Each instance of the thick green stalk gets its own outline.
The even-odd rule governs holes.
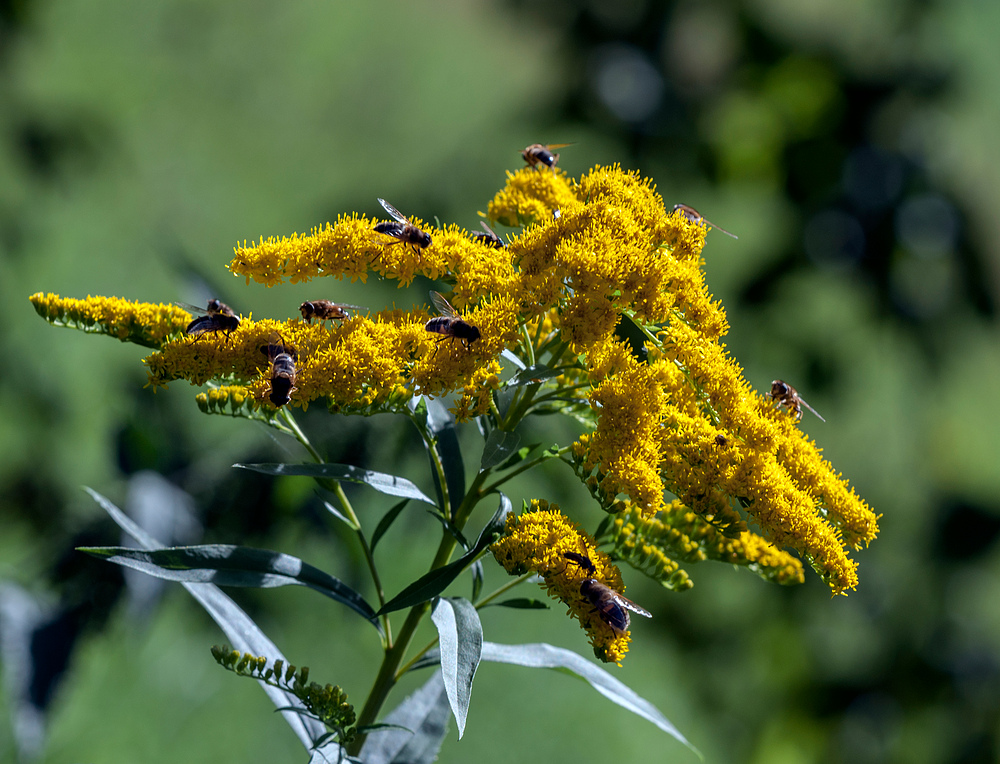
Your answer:
[[[375,722],[384,703],[397,681],[398,671],[411,641],[423,617],[430,610],[430,602],[424,602],[411,608],[394,644],[387,649],[375,680],[357,720],[357,727],[369,726]],[[483,471],[476,477],[455,514],[454,523],[459,530],[463,528],[476,505],[485,494],[479,489],[489,471]],[[430,567],[431,571],[448,563],[458,542],[453,535],[445,531]],[[347,749],[348,755],[357,755],[367,736],[360,733]]]

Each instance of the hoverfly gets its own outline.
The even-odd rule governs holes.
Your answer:
[[[698,211],[686,204],[675,204],[673,208],[674,212],[681,212],[690,222],[702,224],[719,231],[737,240],[738,236],[712,223],[703,217]]]
[[[413,224],[394,207],[384,199],[378,198],[379,202],[394,220],[393,222],[383,222],[375,225],[374,230],[379,233],[385,234],[398,240],[392,244],[402,243],[410,245],[418,255],[422,248],[430,246],[432,241],[431,236]]]
[[[773,380],[770,392],[771,398],[780,405],[784,405],[789,412],[793,415],[796,421],[800,421],[803,415],[802,410],[802,405],[817,416],[820,420],[825,422],[825,419],[802,398],[792,386],[781,380]]]
[[[273,405],[280,407],[288,403],[292,392],[298,390],[295,386],[296,375],[295,362],[296,358],[294,350],[289,351],[280,335],[276,337],[280,345],[273,340],[266,346],[260,348],[261,352],[266,354],[271,364],[270,375],[270,390],[268,397]]]
[[[548,144],[533,144],[528,146],[520,152],[524,160],[529,166],[537,168],[539,162],[550,168],[555,167],[559,159],[559,153],[553,154],[551,150],[566,147],[572,143]]]
[[[484,221],[479,221],[484,232],[475,232],[471,234],[471,238],[489,247],[496,249],[504,249],[506,245],[502,238],[491,229]]]
[[[229,306],[217,299],[213,298],[208,300],[207,309],[203,309],[189,305],[176,303],[181,307],[197,315],[186,327],[186,333],[190,335],[199,335],[210,332],[216,333],[220,331],[224,332],[227,339],[230,333],[238,328],[240,319]]]
[[[619,636],[628,631],[630,623],[629,611],[651,618],[651,613],[614,590],[593,578],[587,578],[581,583],[580,592],[594,608],[600,618]],[[575,563],[592,576],[596,572],[596,568],[587,556],[572,552],[567,552],[562,555]]]
[[[480,338],[480,330],[462,319],[446,299],[439,293],[435,291],[430,291],[431,299],[441,316],[432,318],[424,325],[427,331],[445,335],[440,339],[451,338],[458,338],[467,350],[473,343]]]
[[[343,321],[351,318],[350,310],[365,310],[362,306],[339,303],[334,303],[328,300],[314,300],[303,302],[300,306],[300,311],[304,320],[308,323],[314,318],[320,321],[333,320]]]

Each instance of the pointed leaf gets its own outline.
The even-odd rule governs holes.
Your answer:
[[[647,336],[633,319],[622,312],[615,330],[615,336],[628,343],[631,353],[636,359],[642,363],[648,362],[648,350],[645,344],[647,340]]]
[[[395,520],[409,501],[407,498],[392,507],[380,520],[372,535],[370,543],[370,549],[373,554],[377,543]]]
[[[368,736],[359,758],[367,764],[431,764],[436,758],[447,731],[447,723],[450,715],[448,699],[441,673],[435,671],[428,681],[415,692],[402,701],[385,719],[386,729],[376,731]],[[320,764],[319,760],[314,757],[309,764]]]
[[[484,528],[472,549],[466,554],[450,563],[429,572],[405,588],[378,611],[378,616],[428,601],[442,592],[492,543],[494,536],[504,529],[507,516],[512,508],[509,500],[502,492],[500,507]]]
[[[530,598],[512,598],[507,600],[496,602],[491,602],[486,605],[482,605],[479,607],[504,607],[518,609],[549,609],[549,604],[544,601]]]
[[[260,473],[278,476],[303,476],[353,482],[365,484],[386,495],[412,499],[435,505],[434,501],[427,496],[412,482],[401,477],[342,464],[325,463],[321,464],[296,464],[274,463],[244,464],[238,463],[232,467],[255,471]]]
[[[511,363],[520,370],[526,369],[525,363],[508,349],[505,349],[500,353],[503,358]]]
[[[428,509],[427,513],[440,523],[445,530],[457,540],[464,550],[468,550],[470,545],[462,533],[446,518],[441,516],[435,507],[435,509]]]
[[[543,364],[538,364],[521,370],[510,379],[505,385],[512,387],[535,384],[539,384],[547,380],[558,376],[566,371],[567,367],[563,367],[554,369]]]
[[[276,646],[246,613],[213,584],[181,583],[219,626],[234,649],[260,656],[267,656],[269,660],[281,660],[288,664],[287,660]],[[163,545],[143,530],[109,500],[90,488],[84,488],[128,535],[145,548],[153,549]],[[306,748],[310,751],[327,730],[323,724],[300,713],[282,712],[283,717]],[[306,710],[302,703],[292,694],[259,681],[261,687],[276,707],[292,706]],[[335,748],[323,748],[334,762],[338,758],[339,746]]]
[[[439,633],[439,650],[446,693],[457,724],[459,739],[463,736],[471,695],[472,684],[480,660],[483,640],[481,623],[475,607],[467,600],[460,598],[440,598],[432,611],[432,619]]]
[[[492,430],[489,435],[484,446],[480,469],[487,470],[501,463],[516,451],[521,439],[517,433],[498,430]]]
[[[425,429],[427,426],[428,417],[427,402],[425,396],[417,396],[409,401],[407,405],[411,412],[415,422],[420,429]]]
[[[533,451],[541,445],[536,443],[530,445],[521,447],[505,461],[497,467],[497,471],[504,471],[513,467],[525,459]]]
[[[325,500],[321,500],[324,506],[334,517],[343,522],[354,531],[360,530],[352,520],[342,513],[335,507]]]
[[[477,602],[482,589],[484,580],[484,567],[481,559],[475,562],[471,567],[472,581],[472,591],[471,602]]]
[[[211,583],[221,586],[268,588],[295,584],[307,586],[349,607],[377,627],[374,611],[359,593],[334,577],[292,556],[272,551],[231,545],[216,544],[148,550],[120,547],[81,548],[87,553],[114,563],[139,570],[155,577],[174,581],[196,583]]]
[[[430,399],[427,404],[428,418],[427,427],[435,441],[437,450],[442,463],[451,504],[450,510],[453,515],[465,494],[465,471],[462,450],[458,440],[454,418],[443,402],[437,399]],[[435,469],[432,474],[438,474]]]

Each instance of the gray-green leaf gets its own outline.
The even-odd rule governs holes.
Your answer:
[[[500,507],[484,528],[476,543],[468,553],[446,565],[432,570],[405,588],[378,611],[379,616],[428,601],[442,592],[492,543],[494,536],[504,529],[507,516],[512,509],[510,501],[502,492]]]
[[[517,450],[521,438],[517,433],[498,430],[492,430],[487,437],[484,447],[481,463],[481,470],[487,470],[501,463]]]
[[[212,583],[219,586],[267,588],[289,585],[304,585],[346,605],[380,629],[374,611],[359,593],[334,577],[292,556],[272,551],[231,545],[216,544],[146,550],[121,547],[81,548],[87,553],[114,563],[136,569],[158,578],[189,583]]]
[[[471,695],[472,685],[481,656],[483,637],[481,624],[476,609],[471,602],[462,598],[442,598],[437,600],[432,613],[432,619],[438,631],[442,671],[446,693],[457,724],[459,739],[463,736]]]
[[[245,469],[276,476],[303,476],[353,482],[367,485],[383,494],[420,501],[436,506],[436,502],[426,495],[414,484],[405,478],[343,464],[296,464],[274,463],[244,464],[238,463],[232,467]]]
[[[219,626],[234,649],[256,655],[263,655],[274,660],[288,661],[277,647],[245,612],[224,593],[212,584],[197,584],[181,582],[183,587],[192,595]],[[327,731],[320,722],[301,713],[305,708],[295,695],[261,682],[260,686],[276,708],[282,708],[290,705],[299,708],[299,712],[282,712],[283,717],[306,748],[310,751]],[[152,549],[163,545],[135,523],[108,499],[89,488],[85,489],[125,532],[144,548]],[[341,748],[333,742],[324,746],[323,753],[336,761]]]

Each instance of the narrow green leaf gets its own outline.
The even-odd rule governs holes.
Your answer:
[[[512,468],[527,458],[529,454],[537,448],[540,444],[536,443],[530,445],[521,447],[505,461],[497,467],[497,471],[503,471]]]
[[[450,710],[441,672],[435,671],[425,684],[405,699],[385,717],[384,728],[369,735],[358,759],[366,764],[431,764],[435,761],[447,731]],[[313,757],[309,764],[323,764],[322,760]],[[329,764],[337,759],[332,759],[324,763]]]
[[[554,369],[542,364],[538,364],[521,370],[505,384],[512,387],[537,384],[558,376],[566,370],[566,367]]]
[[[427,513],[440,523],[445,530],[457,540],[464,550],[470,549],[470,544],[461,532],[446,518],[441,516],[435,507],[435,509],[427,509]]]
[[[685,745],[701,758],[702,754],[690,743],[658,709],[626,685],[599,666],[571,651],[543,643],[508,645],[483,642],[481,660],[537,668],[544,668],[569,671],[586,681],[598,692],[616,704],[647,720]]]
[[[354,531],[360,530],[352,520],[342,513],[335,507],[325,500],[321,500],[324,506],[334,517],[343,522]]]
[[[373,554],[378,542],[395,520],[409,501],[407,498],[395,505],[381,518],[372,535],[370,543],[370,549]]]
[[[497,406],[501,419],[505,419],[510,407],[514,400],[517,388],[504,386],[497,393]]]
[[[483,639],[482,629],[478,613],[472,603],[462,598],[442,598],[437,600],[431,616],[439,635],[439,650],[446,693],[458,728],[459,739],[463,736],[470,701],[472,685],[481,655]]]
[[[530,598],[513,598],[506,600],[497,602],[496,600],[480,607],[504,607],[518,609],[549,609],[549,604],[544,601]]]
[[[428,418],[428,413],[426,399],[424,396],[418,396],[410,400],[407,405],[417,426],[421,429],[426,429]]]
[[[451,504],[450,511],[453,516],[465,494],[465,470],[462,450],[458,440],[455,419],[444,403],[438,399],[430,399],[427,404],[428,417],[427,424],[428,429],[435,441],[438,453],[441,459]],[[437,475],[436,469],[432,474]]]
[[[236,463],[233,467],[276,476],[305,476],[315,478],[321,478],[365,484],[381,493],[402,498],[414,499],[435,506],[435,502],[427,496],[412,482],[401,477],[347,465],[326,463],[320,464],[294,464],[272,463],[246,464]]]
[[[378,611],[378,616],[428,601],[442,592],[493,542],[494,537],[504,529],[507,516],[512,509],[510,501],[502,492],[500,507],[484,528],[472,549],[466,554],[450,563],[429,572],[405,588]]]
[[[276,646],[246,613],[225,594],[212,584],[197,584],[181,582],[183,587],[194,597],[221,629],[234,649],[256,655],[263,655],[273,660],[281,660],[287,664],[287,660]],[[125,532],[144,548],[152,550],[163,545],[135,523],[108,499],[89,488],[84,488]],[[307,750],[312,750],[326,732],[325,725],[300,713],[282,712],[283,717]],[[259,682],[262,689],[276,707],[291,705],[304,711],[305,707],[294,695],[278,688]],[[323,750],[329,761],[337,761],[340,748],[326,746]]]
[[[509,350],[505,349],[500,353],[503,358],[511,363],[520,370],[524,370],[526,368],[526,364],[518,357]]]
[[[621,339],[628,343],[631,353],[636,359],[642,363],[648,362],[648,350],[645,345],[647,338],[642,330],[633,319],[624,313],[620,315],[618,324],[615,330],[615,336]]]
[[[478,601],[484,582],[484,570],[482,560],[478,559],[471,567],[472,581],[472,592],[471,601],[475,603]]]
[[[373,610],[359,593],[334,577],[292,556],[272,551],[231,545],[216,544],[146,550],[121,547],[82,548],[81,551],[117,564],[136,569],[158,578],[189,583],[211,583],[220,586],[267,588],[289,585],[305,585],[347,606],[361,615],[374,626],[380,627]]]
[[[521,439],[517,433],[498,430],[492,430],[486,440],[482,456],[480,470],[487,470],[501,463],[516,451]]]

